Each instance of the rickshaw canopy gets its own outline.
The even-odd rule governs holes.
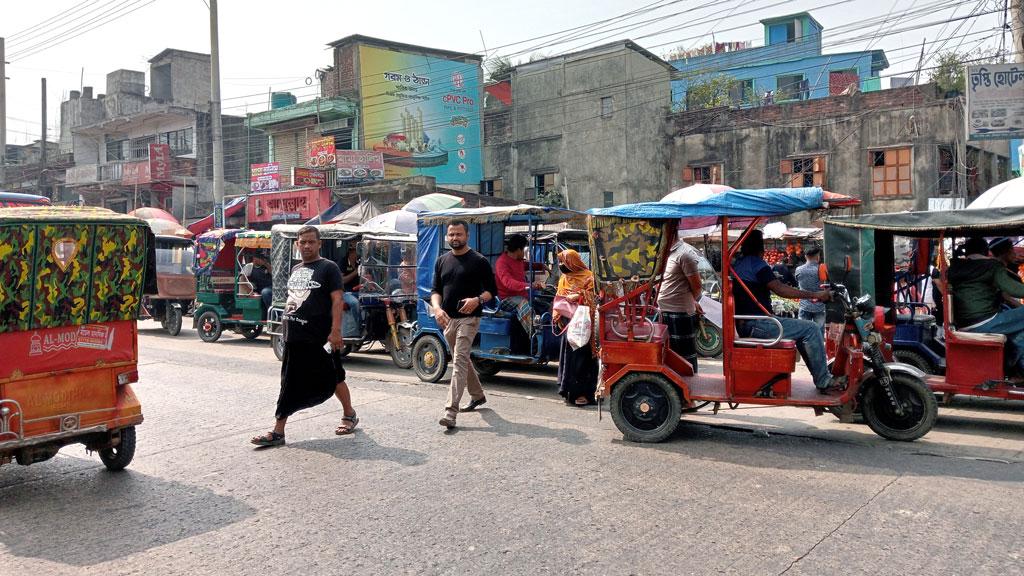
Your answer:
[[[537,206],[526,204],[520,204],[513,206],[497,206],[474,208],[457,208],[421,213],[417,219],[420,224],[432,225],[446,223],[456,220],[462,220],[472,224],[479,224],[500,222],[508,224],[517,224],[533,222],[565,222],[584,215],[581,212],[559,208]]]
[[[0,333],[135,319],[143,293],[156,290],[154,238],[147,224],[137,218],[100,208],[68,207],[20,207],[0,210]]]
[[[923,211],[866,215],[855,217],[831,217],[825,219],[825,223],[830,226],[888,231],[901,236],[936,238],[941,235],[950,236],[961,236],[974,235],[987,236],[1020,235],[1024,224],[1024,207],[1012,207],[938,211]]]
[[[269,250],[271,247],[271,232],[267,231],[245,230],[237,234],[235,238],[235,244],[237,248],[264,249]]]
[[[595,216],[608,216],[624,218],[658,220],[678,219],[703,216],[750,217],[765,217],[780,216],[808,210],[855,206],[860,202],[849,197],[824,191],[817,187],[800,188],[754,189],[749,190],[733,189],[710,195],[693,202],[660,201],[631,204],[589,210],[588,214]]]
[[[214,268],[229,270],[234,270],[234,243],[237,236],[242,231],[238,229],[216,229],[201,234],[196,237],[196,261],[195,270],[197,276],[211,274]]]

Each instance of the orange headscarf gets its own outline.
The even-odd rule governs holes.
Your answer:
[[[567,268],[570,272],[562,272],[557,288],[556,295],[565,297],[572,295],[579,295],[578,304],[593,307],[595,286],[593,273],[588,268],[577,251],[572,249],[567,249],[557,254],[559,262]]]

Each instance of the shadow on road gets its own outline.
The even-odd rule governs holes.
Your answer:
[[[41,481],[12,486],[2,492],[3,528],[0,532],[0,541],[6,548],[7,553],[22,557],[42,559],[74,566],[88,566],[110,561],[219,529],[254,515],[256,510],[236,499],[201,488],[130,471],[112,473],[93,468],[76,474],[49,477]]]
[[[474,417],[469,414],[459,415],[460,425],[448,433],[469,432],[484,432],[493,433],[499,436],[520,436],[532,439],[541,439],[550,438],[566,444],[577,445],[584,445],[592,442],[583,431],[570,428],[551,428],[534,424],[514,422],[505,419],[489,408],[481,408],[475,411],[488,425],[487,427],[469,426],[464,425],[466,420]]]
[[[384,446],[378,443],[362,429],[356,429],[351,438],[335,438],[317,439],[288,443],[288,447],[323,453],[344,460],[389,461],[406,466],[417,466],[427,462],[428,458],[426,453],[409,449]]]

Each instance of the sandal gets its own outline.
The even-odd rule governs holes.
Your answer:
[[[580,396],[575,399],[574,404],[577,406],[581,407],[586,406],[590,403],[588,399],[586,397]]]
[[[270,447],[285,445],[285,437],[283,433],[279,433],[271,431],[262,435],[251,438],[251,443],[259,447]]]
[[[352,416],[343,416],[342,420],[342,424],[337,427],[335,431],[335,435],[345,435],[352,434],[359,422],[359,419],[357,415],[353,414]]]

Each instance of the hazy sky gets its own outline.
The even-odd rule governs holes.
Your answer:
[[[884,76],[915,69],[923,38],[929,53],[944,49],[998,46],[1002,12],[942,24],[951,17],[1002,7],[1002,0],[627,0],[404,1],[220,0],[219,5],[222,95],[226,115],[266,110],[268,89],[293,91],[301,100],[316,96],[315,70],[331,64],[327,43],[354,33],[444,49],[483,54],[485,43],[489,55],[511,55],[515,61],[536,52],[551,55],[620,38],[631,38],[660,56],[676,45],[695,47],[715,41],[753,40],[757,46],[764,42],[760,19],[809,10],[824,27],[824,53],[880,48],[886,50],[891,65]],[[83,84],[103,94],[106,73],[120,68],[146,71],[148,84],[149,59],[167,47],[207,53],[209,49],[208,9],[203,0],[0,0],[0,35],[7,38],[8,143],[25,143],[40,138],[40,77],[47,77],[49,138],[56,141],[60,101]],[[607,20],[635,10],[634,16],[595,25],[594,29],[559,32]],[[105,20],[111,12],[124,16],[90,30]],[[564,36],[578,36],[565,43],[551,44]],[[921,13],[904,15],[910,9]]]

